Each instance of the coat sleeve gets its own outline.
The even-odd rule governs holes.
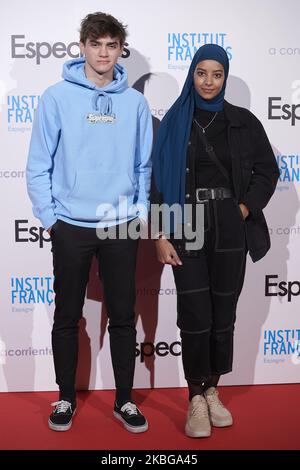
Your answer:
[[[268,203],[275,190],[278,178],[279,178],[279,170],[272,148],[262,124],[254,115],[253,117],[253,125],[251,134],[254,144],[254,163],[252,169],[252,174],[249,187],[241,202],[245,204],[253,215],[259,213]]]

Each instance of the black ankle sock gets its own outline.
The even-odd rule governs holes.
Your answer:
[[[204,391],[211,387],[215,387],[216,388],[218,384],[220,377],[220,375],[213,375],[208,378],[207,379],[204,383]]]
[[[203,385],[202,383],[193,383],[189,381],[188,380],[189,396],[189,401],[191,401],[194,396],[199,395],[203,395],[204,392]]]
[[[126,402],[131,401],[132,401],[131,396],[131,389],[117,389],[116,391],[116,395],[115,400],[118,407],[121,408]]]

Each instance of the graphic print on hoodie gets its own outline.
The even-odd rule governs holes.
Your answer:
[[[41,222],[44,228],[48,229],[59,219],[77,225],[88,227],[108,227],[125,222],[138,216],[147,220],[151,174],[152,118],[147,102],[142,94],[128,86],[126,70],[120,64],[115,64],[113,81],[103,88],[99,88],[86,78],[84,68],[85,58],[67,61],[63,69],[64,80],[48,88],[41,98],[34,120],[26,172],[28,192],[33,205],[33,213]]]

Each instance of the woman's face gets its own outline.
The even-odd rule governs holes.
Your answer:
[[[203,60],[197,64],[194,74],[194,86],[198,94],[204,99],[209,100],[213,98],[219,94],[222,88],[225,78],[224,69],[222,65],[218,62],[214,60]]]

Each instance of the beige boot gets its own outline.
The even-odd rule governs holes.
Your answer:
[[[215,387],[209,387],[204,394],[206,399],[209,411],[210,419],[213,426],[218,427],[224,427],[229,426],[233,424],[233,419],[231,414],[229,410],[225,408],[225,407],[222,403],[218,397],[218,392]]]
[[[211,428],[208,411],[207,403],[205,397],[202,395],[195,395],[192,399],[189,406],[187,416],[187,420],[185,428],[185,432],[187,436],[192,437],[209,437],[211,434]]]

